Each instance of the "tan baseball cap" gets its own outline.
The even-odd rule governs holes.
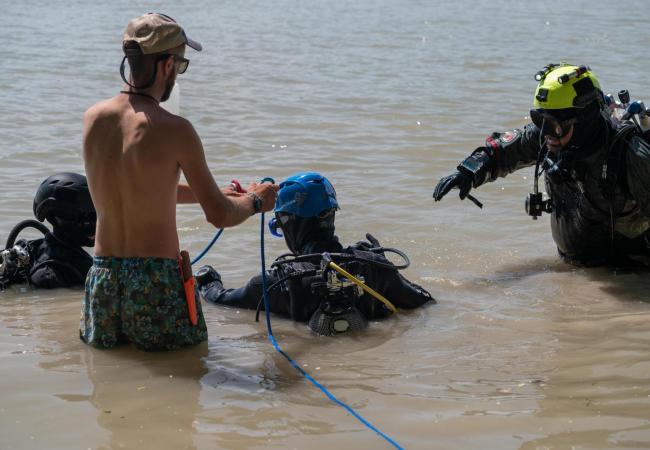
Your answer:
[[[203,50],[201,44],[189,38],[181,26],[172,18],[163,14],[155,13],[148,13],[130,21],[127,26],[123,36],[123,45],[130,41],[136,42],[139,46],[143,54],[149,54],[160,53],[179,46],[185,44],[197,51]]]

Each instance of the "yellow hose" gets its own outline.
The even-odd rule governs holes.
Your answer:
[[[329,266],[356,284],[368,293],[384,304],[386,307],[394,313],[397,313],[397,309],[390,301],[380,294],[368,286],[360,280],[333,262],[330,261],[328,264]]]

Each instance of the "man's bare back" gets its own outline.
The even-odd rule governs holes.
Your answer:
[[[177,257],[179,249],[176,226],[177,185],[180,173],[180,153],[185,146],[197,145],[186,138],[194,134],[190,124],[184,120],[165,111],[153,99],[143,96],[121,94],[113,98],[97,104],[88,110],[85,116],[84,157],[91,193],[100,218],[97,225],[95,255],[100,256],[153,256],[173,258]]]
[[[241,222],[253,213],[251,197],[231,194],[226,197],[219,189],[207,167],[201,143],[194,129],[188,121],[163,109],[154,98],[142,95],[121,93],[115,97],[98,103],[86,112],[84,120],[84,158],[90,189],[98,216],[95,249],[96,256],[116,256],[123,257],[148,256],[174,258],[178,257],[179,247],[176,225],[176,204],[199,201],[208,220],[217,227],[231,226]],[[267,210],[276,189],[259,185],[252,188],[264,201]],[[181,169],[190,186],[178,184]]]

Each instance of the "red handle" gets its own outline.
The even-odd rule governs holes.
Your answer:
[[[180,258],[179,262],[188,309],[189,320],[195,327],[198,323],[198,317],[196,305],[195,290],[195,280],[192,275],[191,264],[188,252],[184,250],[180,252]]]

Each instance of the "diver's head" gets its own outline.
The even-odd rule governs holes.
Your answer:
[[[558,151],[570,144],[579,147],[587,142],[593,137],[600,119],[600,113],[604,105],[603,95],[598,80],[587,66],[575,66],[563,63],[558,65],[550,64],[536,74],[535,78],[539,83],[536,89],[534,99],[534,108],[530,112],[532,122],[539,128],[551,151]]]
[[[82,246],[93,246],[94,242],[96,219],[96,212],[90,194],[85,176],[75,173],[64,172],[53,175],[42,182],[35,195],[33,205],[34,216],[41,222],[47,220],[53,227],[53,234],[58,238],[70,244]]]
[[[335,210],[339,209],[334,188],[327,178],[316,172],[300,172],[289,177],[279,184],[280,189],[276,200],[275,209],[276,222],[282,230],[285,241],[290,251],[295,254],[300,254],[320,252],[327,250],[331,251],[328,247],[333,240],[337,242],[334,233]]]

